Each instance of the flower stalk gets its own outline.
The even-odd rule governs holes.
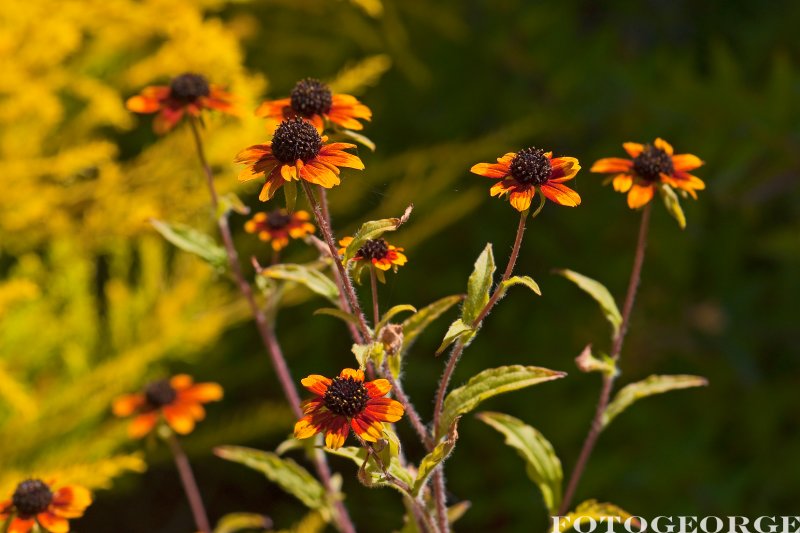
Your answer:
[[[196,527],[202,533],[210,533],[211,529],[207,514],[198,486],[188,459],[175,434],[170,429],[169,434],[165,439],[171,450],[181,481],[185,493],[190,506]]]

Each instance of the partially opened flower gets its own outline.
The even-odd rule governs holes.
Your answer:
[[[65,485],[57,489],[39,479],[28,479],[18,484],[10,500],[0,502],[0,521],[8,521],[5,531],[9,533],[27,533],[37,526],[51,533],[67,533],[70,528],[68,519],[80,518],[86,509],[92,502],[92,495],[86,488],[76,485]]]
[[[318,80],[309,77],[298,82],[290,93],[290,97],[282,99],[263,102],[256,111],[256,116],[269,118],[279,121],[300,117],[312,123],[320,132],[324,130],[325,119],[343,128],[354,130],[360,130],[364,128],[359,120],[371,120],[371,110],[354,97],[346,94],[333,94],[329,87]]]
[[[315,232],[315,227],[309,221],[311,216],[308,212],[300,210],[290,214],[284,209],[278,209],[268,213],[262,212],[256,213],[251,220],[246,222],[244,228],[246,232],[257,234],[260,240],[267,242],[271,241],[273,250],[278,251],[287,246],[290,238],[298,239]]]
[[[376,239],[368,239],[359,249],[353,258],[354,261],[360,261],[372,264],[377,268],[383,271],[387,271],[391,268],[396,272],[399,266],[404,266],[407,262],[407,257],[403,254],[404,248],[394,246],[390,244],[383,238]],[[339,254],[343,256],[347,247],[353,240],[353,237],[343,237],[339,242],[340,247]]]
[[[212,109],[233,114],[234,108],[231,102],[231,95],[215,85],[209,84],[206,78],[200,74],[186,73],[173,78],[169,85],[146,87],[139,95],[129,98],[126,103],[127,108],[132,112],[147,114],[158,113],[154,121],[153,126],[156,133],[163,134],[170,130],[187,114],[198,117],[204,109]]]
[[[361,170],[365,167],[358,157],[343,150],[355,148],[355,144],[343,143],[335,143],[327,144],[327,137],[320,135],[313,125],[300,119],[282,121],[275,131],[272,141],[259,145],[251,146],[238,154],[235,161],[248,165],[239,174],[239,181],[246,181],[261,178],[266,180],[259,197],[262,202],[271,199],[284,183],[299,179],[328,188],[340,184],[340,166]]]
[[[224,394],[221,386],[215,383],[194,383],[191,376],[181,374],[168,379],[160,380],[149,383],[141,393],[125,395],[118,398],[113,402],[113,413],[119,417],[136,415],[129,428],[130,435],[134,438],[141,438],[152,430],[162,418],[178,434],[189,434],[194,428],[196,422],[205,418],[205,411],[202,404],[220,400]]]
[[[470,172],[490,178],[500,180],[491,187],[490,192],[492,196],[508,195],[511,205],[520,212],[529,209],[533,198],[538,190],[547,198],[556,203],[566,206],[577,206],[582,202],[578,193],[566,186],[564,182],[572,180],[581,168],[577,159],[572,157],[553,158],[552,153],[531,147],[517,153],[511,152],[497,159],[497,163],[480,163],[473,166]]]
[[[325,445],[332,449],[339,449],[343,444],[351,429],[364,441],[375,442],[383,436],[383,422],[397,422],[405,412],[402,404],[385,396],[391,389],[391,384],[385,378],[364,383],[364,374],[361,370],[346,368],[336,377],[332,379],[319,375],[311,375],[301,380],[302,384],[317,396],[303,403],[304,416],[295,425],[294,434],[297,439],[305,439],[321,432],[325,433]]]
[[[606,158],[598,160],[591,168],[591,172],[615,174],[611,181],[615,190],[627,194],[627,204],[633,209],[643,206],[649,202],[660,185],[666,185],[697,198],[696,191],[706,189],[703,181],[689,172],[702,166],[703,162],[697,156],[690,154],[674,154],[672,145],[658,137],[652,145],[627,142],[622,146],[632,159],[618,158]]]

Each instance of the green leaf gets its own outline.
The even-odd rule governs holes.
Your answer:
[[[587,345],[578,357],[575,358],[576,365],[580,371],[588,373],[591,372],[599,372],[606,375],[615,376],[619,374],[615,361],[607,355],[601,353],[601,358],[597,358],[592,354],[591,345]]]
[[[686,219],[678,198],[673,189],[668,184],[661,184],[659,187],[659,192],[667,210],[678,223],[681,229],[685,229],[686,225]]]
[[[150,219],[151,224],[166,240],[183,250],[198,256],[210,264],[218,271],[222,272],[227,269],[228,261],[225,249],[217,244],[215,240],[208,235],[188,226],[180,224],[172,224],[155,219]]]
[[[375,153],[376,147],[373,141],[367,137],[361,134],[351,130],[343,129],[339,131],[346,136],[359,143],[366,147],[373,152]]]
[[[442,298],[423,308],[407,319],[402,324],[404,348],[406,352],[410,346],[428,326],[436,319],[465,297],[461,295],[455,295]]]
[[[528,288],[536,294],[541,296],[541,291],[537,283],[529,276],[514,276],[503,282],[499,285],[500,297],[504,296],[506,291],[513,285],[522,285]]]
[[[244,204],[240,198],[235,193],[232,192],[219,196],[219,198],[217,209],[217,218],[220,219],[228,215],[229,212],[233,211],[242,215],[246,215],[250,213],[250,208]]]
[[[344,262],[346,263],[355,256],[359,249],[364,245],[367,240],[378,238],[386,232],[390,231],[394,231],[407,221],[413,208],[411,204],[400,218],[390,218],[367,222],[363,224],[355,234],[352,241],[346,248],[344,256]]]
[[[300,264],[287,264],[289,263],[269,266],[261,271],[261,275],[274,279],[279,279],[299,283],[303,285],[313,292],[326,298],[334,303],[338,303],[338,288],[334,282],[320,271]]]
[[[575,527],[576,523],[581,523],[590,519],[597,521],[606,517],[609,521],[615,521],[617,517],[623,523],[630,518],[633,518],[631,514],[617,506],[610,503],[600,503],[593,499],[579,504],[576,509],[565,517],[560,519],[557,532],[551,527],[551,533],[565,532]],[[634,518],[630,524],[637,529],[640,529],[639,520]]]
[[[266,516],[253,513],[231,513],[222,517],[218,522],[216,527],[214,528],[213,533],[235,533],[240,531],[256,529],[265,530],[272,526],[272,521]]]
[[[516,418],[505,414],[494,412],[484,412],[477,415],[480,420],[492,427],[505,436],[505,443],[516,450],[525,463],[527,475],[540,489],[546,506],[552,516],[556,514],[561,503],[562,496],[561,492],[563,479],[562,465],[551,444],[540,432]]]
[[[424,457],[420,463],[416,479],[412,487],[412,496],[418,496],[434,471],[452,452],[455,446],[458,436],[457,428],[459,417],[457,417],[451,425],[445,438],[429,453]]]
[[[293,213],[295,209],[296,205],[297,195],[297,187],[295,181],[289,181],[284,183],[283,187],[285,196],[286,204],[286,209],[289,214]]]
[[[278,457],[275,453],[237,446],[221,446],[214,449],[215,455],[224,459],[242,464],[263,473],[270,480],[280,486],[283,490],[297,498],[308,507],[312,509],[320,509],[326,506],[326,501],[324,488],[308,471],[291,459]]]
[[[467,343],[475,333],[474,329],[463,322],[462,319],[456,319],[449,327],[441,344],[435,353],[438,357],[445,349],[456,341],[460,339],[465,343]]]
[[[484,370],[470,379],[464,386],[452,390],[445,399],[442,415],[437,430],[437,435],[444,434],[456,418],[473,410],[484,400],[503,393],[521,389],[566,376],[566,373],[534,366],[512,365]]]
[[[560,269],[555,272],[571,281],[594,298],[601,307],[607,320],[611,324],[614,337],[618,334],[622,319],[620,312],[613,297],[606,287],[597,281],[576,272],[566,269]]]
[[[387,483],[383,473],[372,458],[365,466],[367,451],[363,448],[349,446],[333,450],[326,447],[324,451],[331,454],[351,459],[360,469],[364,467],[363,471],[362,481],[366,481],[367,485],[373,487],[381,487],[390,486],[397,489],[395,485]],[[400,465],[398,460],[395,456],[388,464],[387,470],[389,474],[404,482],[409,486],[413,485],[414,479],[410,472]]]
[[[495,264],[491,244],[488,243],[474,264],[474,269],[469,278],[468,283],[468,292],[462,310],[462,319],[464,324],[473,325],[490,298],[490,291],[493,284],[493,276],[495,269]]]
[[[359,323],[357,317],[340,309],[336,308],[319,308],[312,313],[315,315],[327,315],[335,317],[347,322],[358,325]]]
[[[383,346],[379,341],[374,343],[366,344],[353,344],[351,350],[355,356],[360,368],[365,368],[369,360],[373,360],[379,369],[382,365],[384,353]]]
[[[603,415],[602,426],[607,426],[614,418],[635,402],[644,397],[660,394],[673,390],[683,389],[708,385],[708,380],[700,376],[686,375],[653,375],[641,381],[627,385],[618,391],[614,399],[607,407]]]
[[[403,304],[394,306],[387,311],[383,316],[378,324],[376,325],[375,330],[376,332],[381,330],[384,326],[388,324],[391,319],[399,313],[408,311],[416,313],[417,312],[416,308],[411,305],[407,304]]]

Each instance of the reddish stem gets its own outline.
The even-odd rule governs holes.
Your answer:
[[[187,499],[188,499],[197,529],[202,533],[211,533],[210,525],[200,492],[187,457],[175,435],[171,433],[166,439],[171,450]]]

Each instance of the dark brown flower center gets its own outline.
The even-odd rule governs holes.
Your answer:
[[[323,398],[325,406],[332,412],[341,416],[352,417],[357,415],[364,410],[370,397],[368,392],[362,381],[358,381],[350,377],[344,378],[336,376],[332,381]]]
[[[511,175],[519,182],[523,184],[536,185],[540,185],[546,183],[552,174],[552,166],[550,160],[545,155],[544,150],[532,147],[519,151],[510,164],[510,169]]]
[[[292,120],[284,121],[275,130],[272,142],[272,153],[282,164],[294,164],[298,159],[306,163],[318,155],[322,147],[322,138],[314,126],[300,118]]]
[[[49,486],[39,479],[29,479],[20,483],[13,494],[12,498],[12,502],[20,517],[24,519],[32,517],[47,510],[53,499],[53,494]]]
[[[660,174],[664,174],[671,175],[674,171],[673,161],[671,156],[663,150],[648,144],[644,148],[640,154],[633,159],[633,168],[637,175],[646,180],[651,181],[656,181],[660,180]]]
[[[298,82],[290,93],[291,107],[295,112],[305,117],[310,117],[316,114],[324,114],[330,111],[332,104],[332,94],[328,86],[315,79],[307,78]]]
[[[150,407],[157,408],[170,404],[177,398],[177,392],[171,385],[169,381],[165,379],[152,382],[145,387],[145,398]]]
[[[170,88],[170,92],[171,96],[179,100],[187,103],[191,103],[195,101],[199,98],[209,96],[210,92],[210,87],[205,77],[201,75],[192,73],[186,73],[176,77],[171,81]]]
[[[276,210],[269,213],[266,220],[266,223],[269,228],[275,230],[281,229],[287,226],[291,221],[291,216],[286,213],[282,210]]]
[[[363,246],[359,250],[357,254],[358,255],[368,260],[374,259],[379,260],[385,258],[388,253],[389,249],[388,243],[384,239],[380,238],[381,239],[367,240]]]

